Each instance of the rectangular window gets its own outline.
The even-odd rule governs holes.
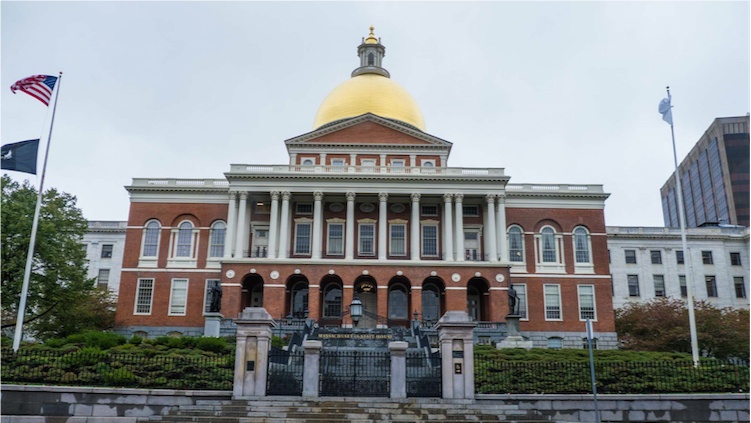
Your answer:
[[[109,278],[110,274],[110,269],[99,269],[97,279],[97,287],[100,288],[107,289],[108,287]]]
[[[344,251],[344,223],[329,223],[328,228],[327,253],[329,255],[343,255]]]
[[[422,225],[422,256],[434,257],[438,256],[438,229],[437,225]]]
[[[580,320],[584,320],[589,319],[594,320],[596,319],[595,306],[595,294],[594,285],[578,285],[579,302],[579,306]]]
[[[742,277],[734,277],[734,282],[735,292],[736,298],[746,298],[747,296],[744,278]]]
[[[346,164],[345,160],[343,159],[333,159],[331,160],[332,170],[334,172],[344,172]]]
[[[513,289],[517,292],[518,302],[518,313],[521,319],[528,319],[527,312],[527,288],[526,284],[513,284]]]
[[[685,275],[679,275],[679,283],[681,295],[683,297],[687,297],[687,286],[686,279]]]
[[[113,249],[113,245],[111,244],[103,244],[102,247],[101,254],[101,258],[110,258],[112,257]]]
[[[374,172],[376,169],[376,160],[374,159],[361,159],[361,170],[367,172]]]
[[[627,278],[628,282],[629,296],[632,297],[639,297],[640,295],[639,283],[638,279],[638,275],[628,275]]]
[[[651,263],[654,264],[662,264],[662,260],[661,251],[659,250],[652,250],[650,251]]]
[[[370,256],[375,255],[375,224],[359,224],[359,255],[365,255]]]
[[[297,223],[295,231],[295,239],[294,254],[304,255],[311,254],[311,223]]]
[[[154,279],[139,279],[138,282],[136,294],[136,300],[134,314],[137,315],[146,315],[151,314],[152,301],[153,295]]]
[[[169,315],[186,315],[188,279],[173,279],[171,288],[169,310]]]
[[[421,214],[424,216],[437,216],[438,214],[438,206],[434,205],[425,205],[421,206]]]
[[[702,254],[702,258],[703,264],[708,265],[714,264],[713,263],[712,251],[702,251],[701,254]]]
[[[628,264],[635,264],[637,263],[636,252],[635,250],[625,250],[625,262]]]
[[[664,275],[653,275],[654,289],[655,293],[655,297],[664,297],[665,295],[665,288]]]
[[[685,264],[683,251],[681,250],[676,250],[676,263],[679,264]]]
[[[561,313],[560,288],[560,285],[554,285],[544,285],[545,316],[546,320],[562,320]]]
[[[211,300],[211,291],[212,287],[216,286],[220,286],[222,280],[218,279],[207,279],[205,283],[204,300],[204,313],[210,312]]]
[[[740,253],[736,252],[732,252],[731,251],[730,256],[731,265],[736,266],[740,266],[742,265],[741,261],[741,257]]]
[[[297,203],[296,206],[296,213],[299,215],[311,215],[313,212],[313,204],[307,203]]]
[[[216,224],[212,227],[210,236],[209,257],[222,257],[224,253],[224,246],[226,231],[226,226],[223,224]]]
[[[715,276],[707,276],[705,277],[705,281],[707,292],[707,296],[710,297],[718,297],[716,280]]]
[[[463,215],[466,216],[479,216],[479,206],[475,205],[463,205]]]
[[[585,338],[582,338],[583,346],[584,349],[589,349],[589,341],[587,337],[583,337]],[[592,349],[595,350],[597,349],[597,338],[592,338],[591,341]]]
[[[390,227],[390,236],[389,243],[390,247],[389,254],[395,256],[406,256],[406,224],[391,224]]]
[[[474,241],[478,240],[479,236],[479,233],[477,232],[471,231],[473,232],[465,232],[464,235],[464,239],[467,240]]]

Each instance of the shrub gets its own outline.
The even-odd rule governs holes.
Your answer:
[[[225,350],[228,346],[226,340],[222,338],[201,337],[196,340],[196,348],[204,351],[208,351],[212,352],[219,353]]]
[[[128,343],[134,345],[139,345],[143,343],[143,338],[139,336],[133,336],[129,341],[128,339]]]

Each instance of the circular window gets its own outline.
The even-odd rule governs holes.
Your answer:
[[[404,204],[396,203],[397,204],[392,204],[390,208],[392,212],[396,213],[400,213],[404,212],[406,208],[405,208]]]
[[[341,203],[331,203],[329,206],[329,210],[333,212],[341,212],[343,209],[344,211],[344,205]]]
[[[375,210],[375,206],[371,203],[361,203],[359,207],[360,211],[367,213],[373,212]]]

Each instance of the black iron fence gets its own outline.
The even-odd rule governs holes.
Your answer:
[[[441,362],[440,354],[426,356],[424,352],[411,352],[406,354],[406,388],[408,397],[442,397],[442,385]]]
[[[304,354],[302,350],[288,351],[276,347],[272,347],[269,356],[267,383],[267,395],[276,395],[301,396],[303,391]]]
[[[749,391],[749,365],[737,365],[717,360],[703,360],[698,368],[690,361],[624,362],[595,362],[595,369],[597,391],[602,394],[613,393],[640,394],[665,393],[724,393]],[[482,394],[526,393],[556,393],[567,394],[592,392],[590,365],[589,361],[579,362],[524,362],[502,361],[475,354],[475,374],[476,392]]]
[[[390,397],[390,370],[391,360],[389,352],[373,351],[322,349],[320,359],[320,396],[351,396]]]
[[[235,360],[234,353],[214,356],[196,355],[192,356],[174,355],[133,354],[118,352],[107,352],[91,349],[70,352],[53,350],[46,351],[20,350],[16,353],[9,349],[2,349],[0,370],[3,383],[63,385],[85,386],[184,389],[200,390],[205,389],[228,390],[232,389]]]

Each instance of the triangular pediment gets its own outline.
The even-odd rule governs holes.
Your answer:
[[[395,120],[386,119],[369,113],[337,122],[285,141],[287,148],[304,148],[328,146],[370,146],[378,148],[421,148],[445,150],[450,150],[452,143],[428,134]]]

